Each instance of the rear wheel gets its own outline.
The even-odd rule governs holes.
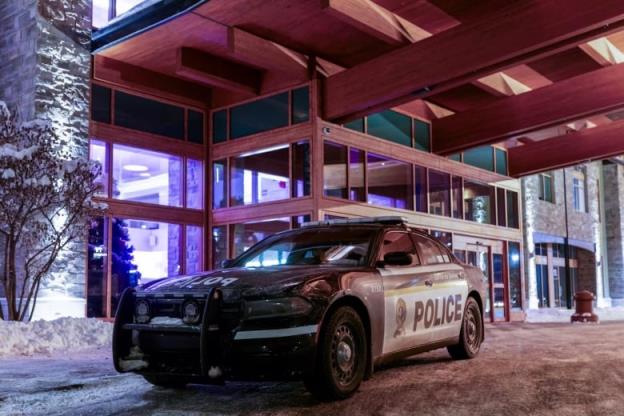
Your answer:
[[[164,375],[143,375],[144,379],[153,385],[165,388],[179,389],[184,388],[188,384],[188,380],[184,377]]]
[[[482,314],[479,306],[477,302],[473,297],[469,297],[466,304],[460,334],[460,339],[458,344],[447,347],[449,353],[453,359],[471,359],[478,355],[483,337],[483,329],[484,327]]]
[[[362,321],[357,312],[350,307],[340,307],[332,314],[323,331],[319,342],[318,359],[314,374],[305,379],[305,386],[316,397],[323,400],[332,400],[348,398],[356,391],[364,377],[368,352],[365,329]]]

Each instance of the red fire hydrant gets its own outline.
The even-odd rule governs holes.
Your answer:
[[[597,323],[599,320],[598,316],[593,312],[593,301],[596,297],[590,292],[585,290],[577,292],[574,296],[574,300],[576,301],[576,311],[571,317],[571,322],[590,322]]]

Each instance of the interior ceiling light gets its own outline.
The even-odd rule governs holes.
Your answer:
[[[138,176],[143,177],[149,177],[152,175],[148,172],[142,172],[138,174],[140,175]]]
[[[147,166],[143,165],[135,164],[127,164],[129,165],[124,165],[123,168],[124,170],[132,172],[145,172],[149,170]]]

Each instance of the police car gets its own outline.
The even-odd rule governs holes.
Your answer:
[[[233,379],[302,379],[309,390],[320,399],[343,399],[353,394],[363,380],[371,377],[376,367],[392,360],[443,347],[456,359],[474,358],[484,338],[483,309],[485,297],[484,276],[480,270],[457,260],[445,246],[425,233],[409,227],[403,219],[394,216],[308,223],[302,228],[276,234],[258,243],[236,259],[226,261],[223,269],[195,275],[161,279],[124,292],[117,310],[113,338],[113,357],[117,372],[136,372],[155,385],[180,388],[189,383],[220,383]]]

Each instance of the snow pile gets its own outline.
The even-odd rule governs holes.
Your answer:
[[[570,310],[566,309],[550,308],[544,308],[540,309],[530,309],[526,311],[526,322],[535,323],[541,323],[564,322],[569,323],[571,316],[575,311],[574,309]],[[594,308],[594,313],[598,315],[599,321],[624,321],[624,307],[612,307],[610,308]]]
[[[7,356],[42,354],[49,354],[56,351],[71,351],[88,348],[94,348],[109,347],[111,344],[113,324],[95,319],[65,317],[50,321],[41,320],[28,323],[20,322],[0,321],[0,357]]]

